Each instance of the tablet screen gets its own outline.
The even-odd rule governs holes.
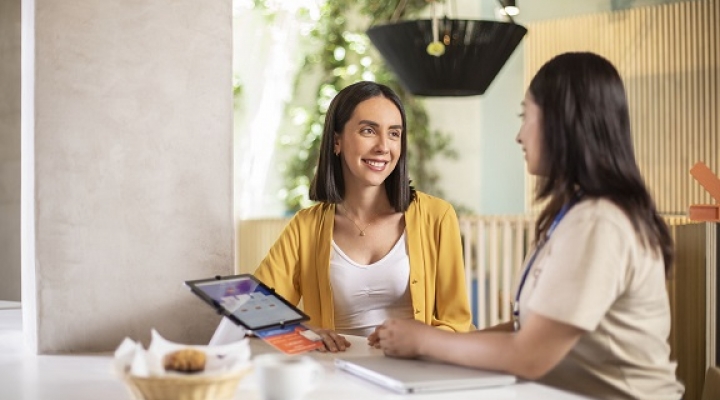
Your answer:
[[[309,318],[268,287],[251,275],[246,274],[219,278],[186,282],[193,292],[215,307],[221,310],[224,315],[251,330],[258,330],[307,320]]]

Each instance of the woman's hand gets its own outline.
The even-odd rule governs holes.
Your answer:
[[[382,325],[376,327],[375,331],[372,333],[367,337],[368,345],[377,349],[380,349],[379,335],[379,331],[384,328],[383,327]]]
[[[435,329],[416,320],[402,319],[388,319],[372,333],[377,336],[377,345],[374,347],[382,349],[386,355],[395,357],[410,358],[421,356],[423,345],[430,341],[430,337]],[[370,344],[370,335],[368,339]]]
[[[340,351],[344,351],[352,345],[345,337],[331,330],[323,329],[313,329],[313,331],[321,337],[325,346],[324,348],[318,349],[318,351],[323,352],[329,351],[334,353]]]

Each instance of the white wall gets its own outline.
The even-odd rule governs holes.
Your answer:
[[[485,215],[520,214],[525,212],[525,164],[521,148],[515,141],[521,122],[518,116],[521,110],[520,103],[524,95],[523,66],[523,46],[522,41],[481,99],[479,112],[482,116],[482,123],[479,131],[482,151],[480,157],[482,163],[478,176],[482,184],[478,208],[479,213]]]
[[[21,294],[20,241],[20,85],[20,47],[21,39],[20,20],[21,0],[2,0],[0,4],[0,62],[0,300],[20,301]]]
[[[171,340],[199,343],[208,340],[218,319],[210,309],[182,286],[183,281],[233,272],[231,41],[231,2],[199,2],[188,0],[160,0],[151,2],[23,0],[23,306],[25,330],[30,346],[41,353],[111,350],[126,336],[147,342],[152,327]]]
[[[441,186],[447,199],[476,213],[485,215],[502,214],[520,214],[524,212],[524,161],[521,151],[514,140],[520,125],[517,116],[523,92],[522,42],[482,96],[424,98],[432,127],[447,133],[452,137],[452,145],[459,154],[458,160],[438,162],[434,164],[441,176]],[[455,8],[451,8],[450,18],[467,19],[496,20],[494,12],[497,2],[460,0]]]

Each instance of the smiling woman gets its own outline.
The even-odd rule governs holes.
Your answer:
[[[291,109],[297,127],[280,136],[281,143],[291,151],[284,167],[285,187],[281,192],[288,210],[294,211],[312,204],[307,197],[307,186],[314,173],[315,162],[319,152],[320,132],[328,105],[340,89],[348,84],[362,80],[370,80],[385,84],[394,90],[405,104],[410,129],[413,133],[406,144],[416,156],[407,161],[414,185],[424,191],[441,196],[440,171],[435,169],[433,161],[442,158],[455,161],[457,154],[451,145],[451,136],[433,129],[423,101],[414,97],[404,88],[375,51],[365,32],[370,24],[388,21],[396,9],[401,8],[403,16],[415,14],[426,8],[428,4],[425,0],[396,0],[381,2],[373,0],[328,0],[322,7],[313,27],[309,30],[308,38],[315,41],[298,76],[300,90],[292,100],[297,107]],[[300,97],[305,90],[316,90],[307,102]]]
[[[347,122],[341,132],[334,132],[334,154],[341,159],[343,175],[347,177],[351,176],[356,179],[346,181],[346,185],[361,185],[380,186],[395,168],[402,151],[402,142],[403,122],[399,111],[390,100],[383,97],[375,97],[364,101],[357,105],[351,119]],[[362,188],[350,188],[346,186],[346,190],[353,192]]]
[[[320,203],[297,212],[255,272],[257,277],[293,304],[303,303],[303,309],[311,318],[309,322],[322,337],[329,351],[344,351],[350,344],[341,334],[366,335],[370,344],[376,344],[375,328],[388,318],[411,319],[446,330],[463,332],[471,329],[471,317],[466,290],[461,242],[457,216],[451,205],[443,200],[412,190],[407,171],[407,127],[404,107],[395,92],[381,84],[363,81],[349,86],[340,91],[330,104],[324,125],[317,168],[308,197]]]

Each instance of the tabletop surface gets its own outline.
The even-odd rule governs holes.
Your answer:
[[[21,309],[0,309],[0,399],[26,400],[62,399],[85,400],[131,400],[130,393],[114,371],[110,354],[74,355],[32,355],[26,351],[22,335]],[[333,360],[338,354],[312,352],[311,356],[324,366],[325,374],[320,384],[303,399],[314,400],[360,400],[381,399],[450,400],[515,399],[532,400],[536,399],[579,400],[583,397],[531,382],[522,382],[508,386],[485,389],[402,395],[390,391],[337,369],[333,365]],[[251,371],[240,383],[235,398],[245,400],[261,400],[254,375]],[[345,355],[380,354],[379,350],[372,349],[365,343],[365,339],[349,337],[353,344]],[[250,339],[253,356],[276,351],[258,339]]]

